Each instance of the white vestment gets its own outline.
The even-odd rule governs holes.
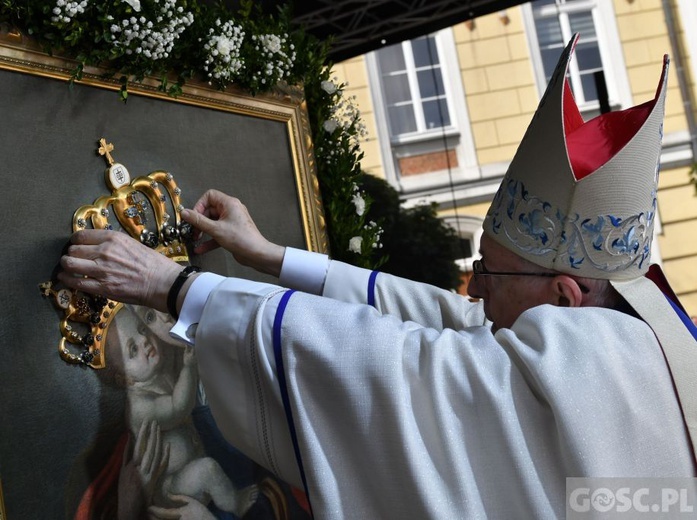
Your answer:
[[[322,297],[230,278],[216,285],[205,302],[195,338],[200,373],[216,423],[229,441],[294,485],[303,486],[294,450],[294,439],[315,518],[371,519],[536,518],[565,517],[565,477],[690,477],[696,474],[686,429],[663,354],[651,329],[642,321],[609,309],[542,306],[525,311],[511,328],[492,333],[481,306],[452,293],[414,282],[331,262]]]

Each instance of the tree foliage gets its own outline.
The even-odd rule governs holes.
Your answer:
[[[366,217],[370,220],[381,220],[384,231],[382,239],[383,252],[387,259],[380,267],[381,271],[417,281],[428,283],[442,288],[456,290],[461,283],[460,272],[455,260],[461,257],[460,240],[455,231],[436,215],[436,204],[420,205],[406,209],[401,207],[398,193],[384,180],[368,174],[363,174],[360,186],[373,201]]]

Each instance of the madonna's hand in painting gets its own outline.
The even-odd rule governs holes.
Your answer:
[[[140,513],[151,504],[155,485],[169,463],[169,444],[163,446],[160,427],[155,421],[144,421],[135,440],[130,437],[124,452],[124,456],[118,482],[118,520],[128,520],[141,517]]]
[[[193,498],[183,495],[170,495],[169,498],[177,504],[175,507],[167,508],[151,506],[148,510],[150,517],[156,519],[200,520],[215,520],[213,514],[200,502]]]

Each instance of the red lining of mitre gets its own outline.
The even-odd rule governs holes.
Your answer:
[[[597,170],[615,156],[634,136],[647,119],[655,105],[656,99],[647,102],[625,110],[603,114],[585,123],[583,121],[570,88],[565,79],[564,88],[563,112],[567,151],[574,178],[578,181]]]

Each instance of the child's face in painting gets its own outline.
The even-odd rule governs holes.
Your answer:
[[[159,367],[161,358],[156,339],[131,309],[125,308],[120,311],[115,320],[118,331],[118,341],[121,358],[120,362],[125,376],[130,383],[148,381],[155,375]]]
[[[175,322],[169,315],[147,307],[139,306],[133,306],[133,311],[150,333],[154,335],[158,341],[168,345],[176,345],[183,346],[182,342],[173,338],[169,333]]]

